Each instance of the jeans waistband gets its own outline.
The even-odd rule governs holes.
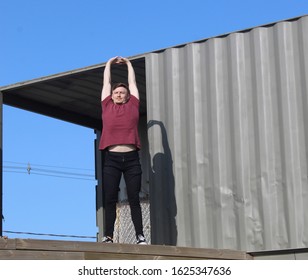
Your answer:
[[[131,155],[138,154],[138,151],[137,150],[126,152],[116,152],[108,151],[108,150],[105,152],[111,155],[118,156],[127,156]]]

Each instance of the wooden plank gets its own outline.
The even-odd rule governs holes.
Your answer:
[[[16,240],[14,239],[0,238],[0,250],[9,249],[16,249]]]
[[[38,251],[18,250],[0,250],[0,260],[84,260],[84,253],[82,252],[68,252],[46,251]]]
[[[155,245],[143,245],[121,244],[106,244],[94,242],[57,241],[49,240],[20,239],[16,239],[16,249],[23,250],[29,249],[33,250],[68,251],[75,252],[79,251],[88,252],[96,252],[113,253],[130,254],[151,255],[156,256],[177,257],[179,256],[189,258],[212,259],[252,259],[252,257],[244,252],[240,251],[197,248],[182,247]]]
[[[68,241],[50,240],[28,239],[16,239],[16,249],[21,250],[38,250],[61,251],[69,251],[73,252],[84,251],[96,251],[100,250],[96,247],[99,245],[103,245],[101,243],[91,242]]]
[[[185,257],[179,256],[168,256],[154,255],[136,254],[116,253],[95,253],[91,252],[89,253],[85,253],[85,259],[88,260],[196,260],[196,258]]]

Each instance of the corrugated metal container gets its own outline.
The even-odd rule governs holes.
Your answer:
[[[224,248],[251,251],[308,247],[308,185],[307,181],[308,163],[308,16],[288,21],[284,21],[269,25],[164,50],[146,55],[146,81],[148,136],[151,166],[149,174],[152,238],[153,243],[210,248]]]

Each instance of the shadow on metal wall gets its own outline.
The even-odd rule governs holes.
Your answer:
[[[150,120],[147,125],[148,130],[155,126],[159,126],[161,131],[163,152],[155,153],[152,158],[148,157],[150,161],[149,165],[150,193],[150,204],[151,226],[151,238],[152,244],[169,245],[177,245],[177,227],[176,222],[177,208],[175,196],[175,183],[173,171],[173,161],[164,124],[160,121]]]

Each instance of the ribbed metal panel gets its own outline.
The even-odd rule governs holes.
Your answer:
[[[307,180],[308,152],[308,16],[292,21],[287,21],[189,44],[146,55],[147,107],[149,150],[151,159],[150,190],[152,225],[152,242],[197,247],[237,249],[251,251],[308,247],[308,185]]]

